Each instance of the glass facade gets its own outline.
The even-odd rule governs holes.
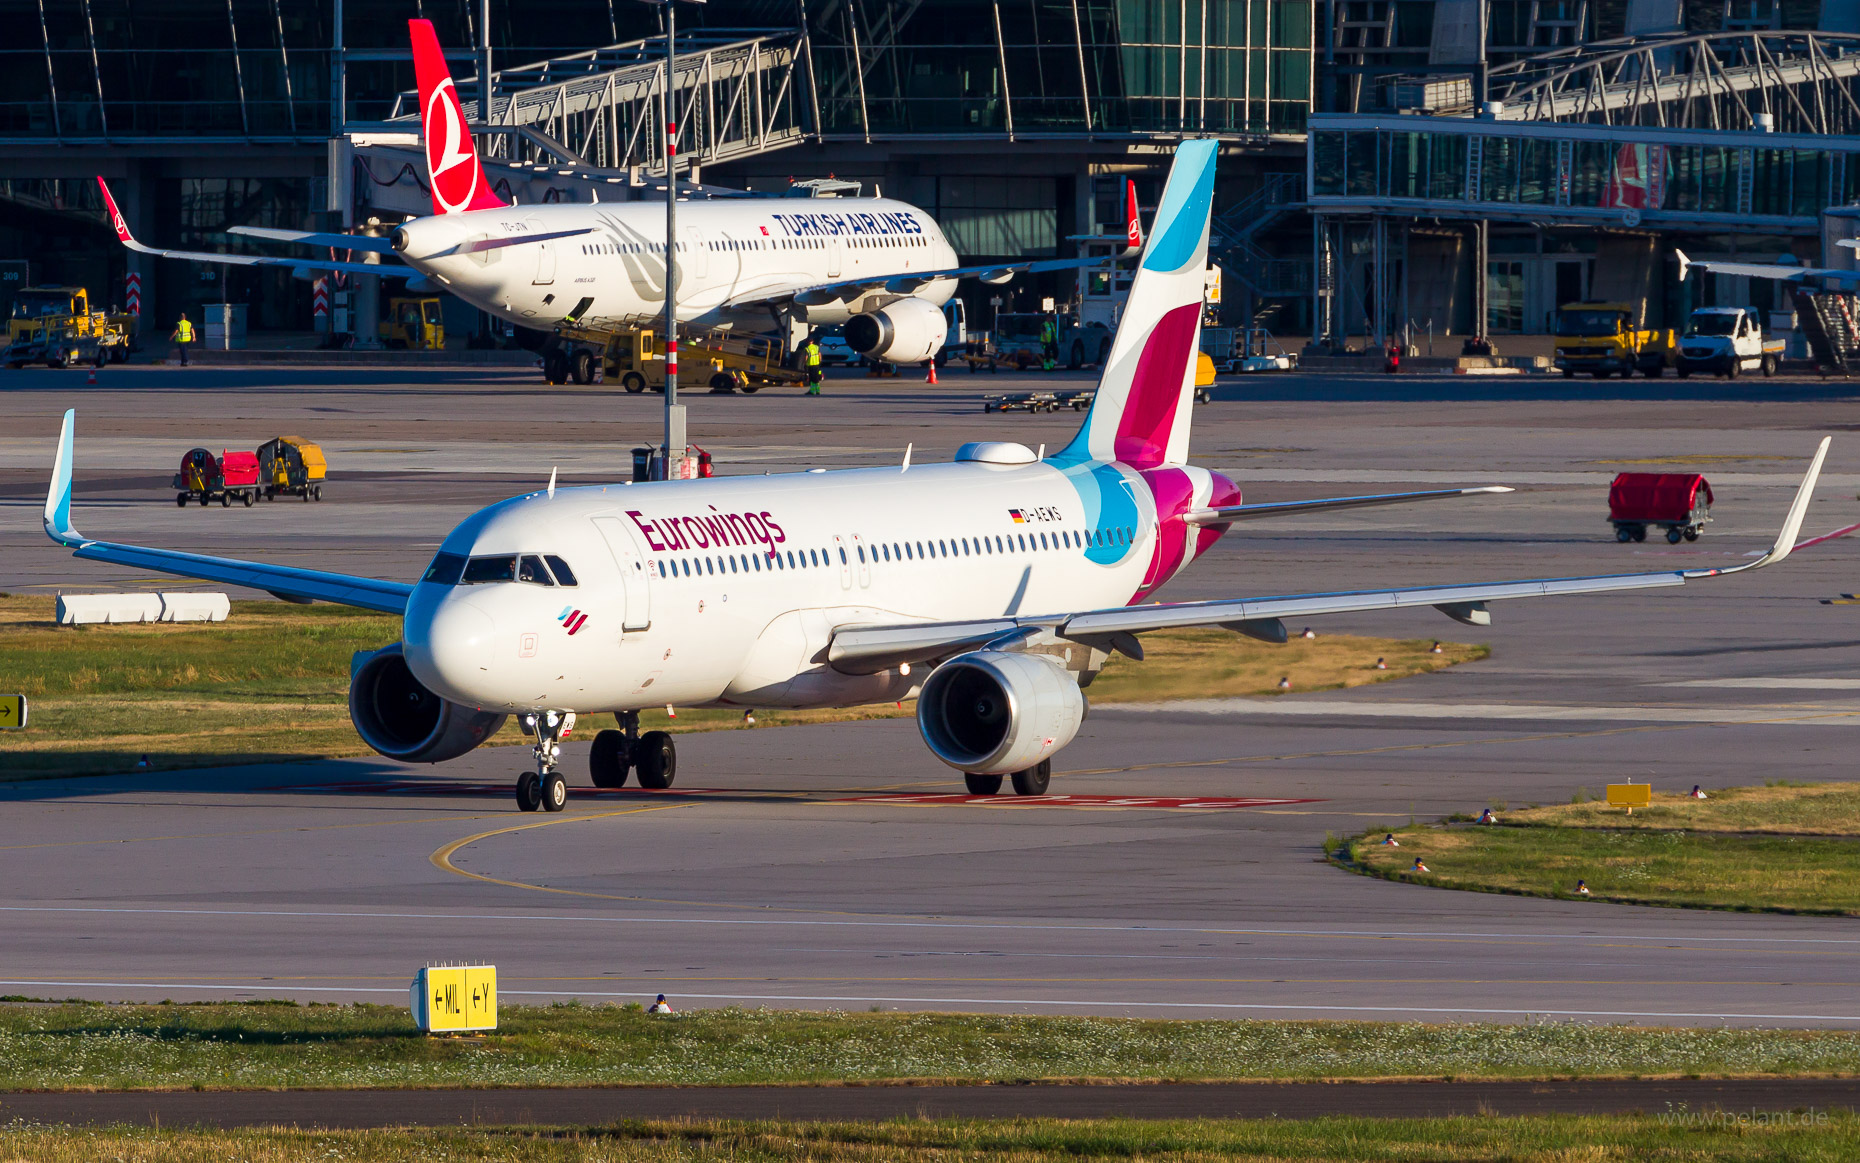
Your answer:
[[[1820,149],[1724,147],[1575,137],[1554,138],[1415,131],[1404,129],[1316,129],[1310,136],[1314,196],[1421,199],[1518,205],[1813,219],[1828,205],[1850,201],[1860,194],[1860,141],[1841,149],[1839,138]],[[1477,167],[1471,162],[1474,141],[1479,146]]]

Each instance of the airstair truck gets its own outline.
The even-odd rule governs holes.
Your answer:
[[[1680,342],[1675,362],[1678,375],[1683,378],[1695,371],[1711,373],[1728,378],[1735,378],[1743,371],[1759,371],[1768,378],[1776,373],[1784,351],[1783,340],[1767,340],[1763,337],[1760,314],[1752,307],[1703,307],[1692,312]]]

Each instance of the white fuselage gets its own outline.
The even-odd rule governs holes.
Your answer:
[[[774,320],[769,302],[819,284],[858,279],[876,282],[792,305],[796,321],[829,326],[904,296],[883,288],[882,279],[954,267],[957,258],[932,218],[918,207],[888,199],[748,198],[678,204],[677,299],[679,321],[700,326],[766,328]],[[407,263],[468,302],[518,325],[541,329],[569,324],[614,329],[652,326],[664,320],[665,208],[661,202],[532,205],[435,215],[407,222],[396,233],[396,246]],[[591,233],[462,252],[473,241],[577,231]],[[941,306],[952,296],[956,280],[939,279],[907,292]]]
[[[925,672],[847,675],[829,668],[824,654],[835,629],[850,625],[1030,616],[1120,605],[1149,592],[1194,556],[1196,536],[1175,519],[1160,522],[1144,476],[1120,466],[959,462],[947,464],[563,489],[515,498],[475,514],[447,537],[434,566],[443,575],[448,558],[489,559],[493,575],[500,555],[555,555],[571,566],[577,585],[549,587],[534,581],[417,585],[405,614],[406,656],[420,682],[455,702],[487,710],[611,711],[719,702],[760,707],[848,705],[905,698]],[[1207,472],[1188,467],[1195,503],[1204,503],[1210,487]],[[1186,540],[1183,553],[1156,553],[1158,538]]]

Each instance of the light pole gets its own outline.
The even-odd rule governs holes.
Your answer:
[[[676,179],[675,38],[677,0],[643,0],[664,9],[666,40],[663,154],[666,164],[665,313],[663,327],[664,355],[665,359],[664,424],[660,479],[670,479],[676,466],[682,469],[687,443],[684,407],[677,402],[677,341],[676,288],[677,284]],[[688,3],[702,3],[706,0],[681,0]]]

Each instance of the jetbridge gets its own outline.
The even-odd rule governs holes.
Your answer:
[[[646,38],[492,72],[488,102],[480,75],[458,77],[457,88],[493,188],[503,197],[522,203],[663,198],[667,170],[663,138],[667,70],[662,39]],[[799,107],[811,91],[797,70],[805,34],[802,30],[762,30],[732,34],[713,31],[683,39],[671,73],[679,181],[701,196],[735,194],[701,187],[702,168],[787,148],[813,136],[805,126],[818,122]],[[338,192],[359,218],[430,213],[419,125],[418,91],[400,92],[386,121],[349,124],[331,148],[349,154],[348,165],[332,157],[331,173],[347,173],[350,188]]]
[[[1852,252],[1830,245],[1850,224],[1825,216],[1826,208],[1860,203],[1860,34],[1761,31],[1637,38],[1562,48],[1492,69],[1490,105],[1473,116],[1470,79],[1388,80],[1384,111],[1312,115],[1309,125],[1305,207],[1312,214],[1312,341],[1359,333],[1378,345],[1432,324],[1434,334],[1541,334],[1562,302],[1598,298],[1642,303],[1644,325],[1672,325],[1694,306],[1729,301],[1788,311],[1766,280],[1699,275],[1681,285],[1670,251],[1676,246],[1691,255],[1850,266]]]

